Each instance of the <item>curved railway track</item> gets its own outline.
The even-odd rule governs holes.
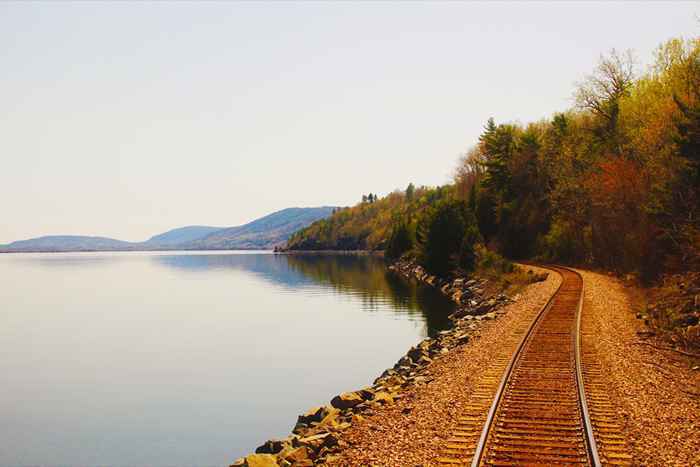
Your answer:
[[[472,396],[470,405],[459,419],[453,438],[443,447],[439,463],[443,465],[479,466],[550,465],[630,465],[619,426],[610,418],[613,414],[603,386],[592,380],[599,370],[586,368],[582,362],[581,339],[581,315],[583,300],[583,280],[578,273],[567,268],[547,266],[562,276],[561,285],[532,322],[515,329],[510,342],[505,342],[502,354],[494,356],[494,365]],[[586,394],[585,387],[592,387],[591,394]],[[603,452],[599,452],[599,442],[602,442]]]

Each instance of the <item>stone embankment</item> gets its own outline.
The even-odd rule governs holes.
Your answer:
[[[412,348],[391,368],[384,371],[374,382],[372,386],[335,396],[328,405],[313,408],[299,416],[290,436],[279,440],[269,440],[257,448],[255,453],[233,462],[232,467],[302,467],[332,462],[336,454],[348,446],[341,434],[355,423],[364,421],[384,405],[390,405],[404,397],[404,393],[413,386],[430,383],[431,377],[425,372],[434,360],[469,341],[473,333],[477,332],[482,322],[495,319],[503,312],[503,306],[518,299],[517,295],[511,298],[496,289],[485,279],[459,277],[449,281],[429,274],[421,267],[410,261],[399,261],[389,266],[390,270],[408,279],[415,280],[435,287],[458,304],[458,308],[450,317],[453,323],[452,328],[441,332],[436,337],[428,337]],[[532,278],[532,282],[546,280],[546,273]]]

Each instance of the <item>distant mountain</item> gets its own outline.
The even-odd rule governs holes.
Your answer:
[[[266,216],[244,225],[216,231],[200,239],[189,242],[180,246],[187,249],[268,249],[284,244],[289,237],[296,231],[331,215],[335,207],[319,207],[317,208],[288,208]]]
[[[26,240],[16,241],[0,247],[0,251],[45,251],[49,252],[60,251],[100,251],[123,250],[131,250],[136,249],[136,244],[104,237],[83,236],[69,235],[57,235],[55,236],[47,236]]]
[[[222,227],[198,226],[187,226],[185,227],[177,228],[154,236],[145,242],[146,245],[161,246],[171,246],[193,241],[204,237],[216,231],[222,230]]]
[[[241,226],[226,228],[203,226],[188,226],[171,230],[154,236],[144,242],[129,242],[103,237],[68,235],[45,236],[37,238],[12,242],[6,245],[0,245],[0,252],[121,251],[154,250],[177,250],[181,249],[194,250],[247,249],[269,249],[282,244],[296,231],[331,215],[334,207],[317,207],[313,208],[288,208],[263,217]]]

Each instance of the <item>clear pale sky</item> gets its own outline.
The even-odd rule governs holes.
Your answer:
[[[383,194],[410,183],[433,185],[448,182],[458,155],[475,143],[486,120],[529,122],[571,106],[574,84],[592,70],[600,54],[614,49],[634,49],[642,67],[662,40],[698,34],[700,3],[674,3],[319,3],[55,2],[0,2],[0,243],[47,234],[103,235],[126,240],[142,240],[167,229],[190,224],[233,226],[290,206],[352,205],[368,192]]]

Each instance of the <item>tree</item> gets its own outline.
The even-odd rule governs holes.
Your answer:
[[[386,252],[386,257],[390,259],[395,259],[400,257],[405,253],[409,251],[413,248],[413,237],[409,227],[404,221],[397,221],[394,225],[389,239],[387,243]]]
[[[601,56],[594,73],[586,77],[584,81],[580,83],[575,94],[576,101],[580,109],[587,110],[591,112],[602,120],[602,124],[597,131],[600,142],[608,149],[618,155],[622,153],[618,131],[618,121],[620,110],[620,100],[627,95],[634,82],[634,65],[635,61],[632,52],[628,50],[620,55],[614,48],[607,57]]]
[[[453,270],[460,266],[464,236],[466,227],[464,215],[465,209],[464,203],[459,201],[446,200],[439,203],[429,212],[425,215],[419,225],[420,233],[416,235],[419,243],[419,262],[431,273],[445,277]]]
[[[413,183],[409,183],[405,191],[405,197],[407,201],[412,201],[415,191],[415,187]]]

